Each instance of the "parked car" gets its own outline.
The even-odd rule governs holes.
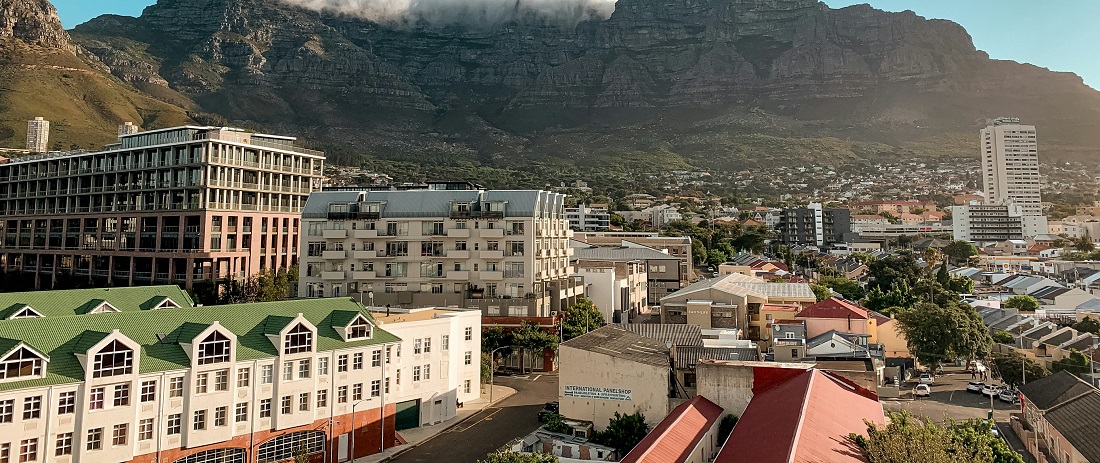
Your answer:
[[[555,401],[553,402],[549,402],[545,404],[543,409],[538,412],[538,420],[541,422],[545,422],[551,415],[555,415],[559,414],[559,402]]]
[[[918,384],[914,389],[913,393],[915,397],[929,397],[931,393],[930,385],[926,384]]]
[[[968,381],[966,389],[969,392],[981,392],[982,388],[984,387],[984,383],[980,381]]]
[[[1019,394],[1017,390],[1008,387],[1004,387],[1000,392],[998,396],[999,400],[1005,402],[1014,404],[1019,403]]]
[[[919,383],[927,385],[935,383],[935,378],[929,373],[921,373],[919,377]]]
[[[980,391],[983,396],[991,397],[996,396],[1000,394],[1000,387],[990,384],[985,384]]]

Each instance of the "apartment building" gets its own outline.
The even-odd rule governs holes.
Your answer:
[[[99,152],[52,153],[9,160],[0,164],[0,209],[5,217],[0,222],[0,264],[6,270],[33,273],[35,288],[50,288],[60,273],[90,278],[96,285],[127,286],[169,281],[189,287],[196,281],[248,276],[264,269],[286,268],[297,261],[299,215],[311,191],[319,190],[325,154],[295,146],[294,137],[258,134],[222,127],[187,126],[142,132],[120,129],[119,141]]]
[[[953,219],[953,239],[979,243],[985,243],[1009,240],[1021,240],[1025,238],[1023,211],[1018,205],[1010,202],[1002,205],[973,203],[961,206],[954,206],[950,208]]]
[[[452,184],[429,184],[427,189],[396,191],[324,191],[311,194],[303,213],[302,259],[298,294],[307,297],[326,297],[353,294],[376,306],[415,307],[459,307],[480,309],[488,317],[546,318],[572,304],[583,292],[581,279],[570,274],[568,241],[572,234],[564,215],[564,195],[538,190],[517,191],[483,190],[474,185]]]
[[[571,229],[577,231],[595,231],[606,230],[610,228],[610,214],[606,204],[599,204],[585,205],[581,204],[576,207],[569,207],[565,208],[565,214]]]
[[[240,463],[255,461],[288,461],[302,448],[317,461],[338,462],[379,452],[394,443],[394,398],[416,391],[426,395],[429,373],[415,365],[444,365],[443,357],[401,351],[402,340],[379,327],[369,312],[351,298],[194,307],[178,287],[170,286],[0,294],[0,305],[17,308],[0,323],[0,363],[4,364],[0,387],[0,458],[29,462],[127,462]],[[393,360],[390,368],[383,368],[383,357]]]
[[[810,203],[804,208],[789,208],[782,211],[776,228],[780,242],[789,245],[808,245],[820,247],[829,247],[836,243],[846,242],[846,236],[851,233],[851,212],[847,209],[835,208],[825,208],[819,203]]]
[[[1004,204],[1010,201],[1020,207],[1025,237],[1030,237],[1047,232],[1046,219],[1043,215],[1040,191],[1040,180],[1036,130],[1035,126],[1021,124],[1019,118],[996,118],[993,123],[980,131],[980,142],[983,176],[983,186],[987,204]]]
[[[36,117],[32,120],[28,121],[27,136],[27,150],[33,153],[43,153],[48,151],[48,145],[50,126],[50,122],[41,117]]]
[[[629,323],[647,310],[649,305],[648,288],[650,281],[648,269],[652,260],[656,266],[659,261],[668,267],[677,268],[676,258],[649,248],[633,247],[600,247],[572,240],[573,253],[572,262],[576,274],[584,279],[586,295],[609,323]],[[656,277],[668,277],[667,273],[654,275]],[[672,272],[672,278],[678,278],[678,272]]]
[[[672,257],[677,262],[671,262],[666,258],[651,255],[647,260],[648,300],[654,304],[666,295],[677,291],[695,279],[693,263],[691,236],[662,236],[654,232],[585,232],[575,234],[574,240],[594,246],[605,247],[645,248],[658,251]]]

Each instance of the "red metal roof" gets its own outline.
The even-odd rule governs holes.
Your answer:
[[[865,420],[882,425],[885,421],[882,408],[874,394],[844,379],[820,370],[769,372],[772,368],[759,367],[754,370],[754,395],[714,463],[822,463],[866,462],[863,452],[847,437],[851,433],[866,435]]]
[[[636,446],[622,459],[620,463],[682,463],[686,461],[706,433],[722,415],[723,409],[704,397],[698,396],[678,406],[667,416]]]
[[[832,297],[809,306],[795,316],[798,318],[814,318],[865,319],[869,318],[869,313],[866,309],[842,300]]]

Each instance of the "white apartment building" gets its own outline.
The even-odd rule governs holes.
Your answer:
[[[1023,214],[1019,206],[1011,202],[1003,205],[974,203],[966,205],[950,207],[953,219],[953,239],[979,243],[998,242],[1008,240],[1021,240],[1025,238]]]
[[[385,307],[370,308],[378,326],[401,339],[394,349],[401,353],[400,362],[392,364],[387,360],[387,377],[397,380],[386,399],[396,404],[395,421],[397,431],[423,425],[433,425],[455,417],[458,405],[472,401],[480,397],[481,312],[476,310],[431,308],[415,309],[391,308],[388,313]]]
[[[610,214],[606,204],[582,205],[575,207],[565,208],[565,214],[571,229],[577,231],[595,231],[606,230],[610,228]]]
[[[1010,200],[1021,208],[1025,238],[1047,233],[1046,219],[1043,215],[1040,191],[1040,182],[1036,130],[1035,126],[1021,124],[1019,119],[1002,117],[994,120],[993,124],[980,131],[980,141],[982,161],[983,184],[987,204],[1004,204]]]
[[[427,190],[327,191],[312,193],[303,212],[302,250],[299,295],[309,297],[355,295],[371,305],[410,307],[460,307],[481,309],[486,316],[548,317],[570,305],[584,292],[579,278],[570,275],[568,240],[573,234],[564,215],[564,195],[539,190],[511,191],[486,190],[463,184],[430,184]]]
[[[48,145],[50,126],[50,122],[41,117],[36,117],[32,120],[28,121],[27,136],[27,150],[33,153],[44,153],[48,151]]]
[[[445,365],[444,356],[402,353],[402,340],[378,327],[368,311],[351,298],[286,301],[196,308],[176,286],[58,291],[55,297],[34,299],[30,292],[0,295],[3,302],[19,309],[0,322],[0,459],[27,462],[127,462],[230,463],[286,461],[303,446],[317,461],[340,462],[378,452],[394,443],[394,391],[415,391],[427,395],[430,372],[416,376],[416,365]],[[389,353],[393,367],[383,370],[383,358]]]

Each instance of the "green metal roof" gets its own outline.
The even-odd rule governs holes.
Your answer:
[[[345,342],[333,326],[347,319],[349,313],[361,313],[373,322],[371,314],[353,298],[342,298],[298,300],[163,310],[143,310],[49,318],[32,318],[0,321],[0,339],[25,342],[50,357],[45,378],[0,383],[0,391],[84,381],[85,373],[76,355],[83,354],[115,329],[142,346],[140,356],[140,374],[189,368],[192,361],[179,343],[191,341],[198,333],[216,321],[237,336],[236,361],[275,358],[279,352],[267,336],[272,332],[277,333],[300,313],[317,328],[316,346],[319,352],[361,346],[397,342],[399,338],[377,327],[373,331],[372,339]]]
[[[161,286],[125,287],[42,291],[0,293],[0,307],[5,307],[0,313],[0,318],[6,319],[26,305],[48,318],[64,316],[83,315],[95,308],[102,302],[106,302],[123,312],[149,310],[168,297],[184,308],[194,306],[193,302],[185,291],[174,285]]]

